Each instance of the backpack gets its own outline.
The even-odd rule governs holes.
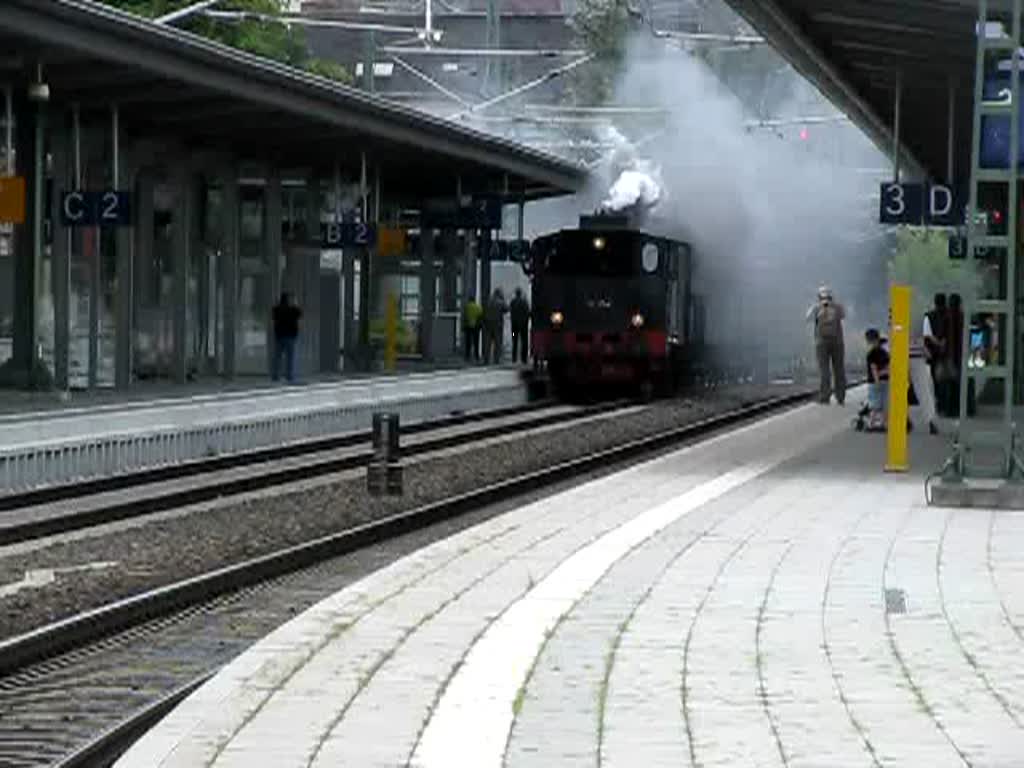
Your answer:
[[[819,338],[827,340],[837,339],[841,337],[841,320],[839,308],[833,303],[819,307],[816,323],[817,330]]]

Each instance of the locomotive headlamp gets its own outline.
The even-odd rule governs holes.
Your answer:
[[[598,236],[593,239],[593,247],[597,250],[603,250],[605,246],[606,242],[603,237]]]
[[[564,321],[563,313],[559,311],[555,311],[550,315],[551,326],[558,327],[562,325]]]
[[[641,313],[637,312],[632,316],[631,320],[631,324],[634,328],[639,329],[644,325],[645,319]]]

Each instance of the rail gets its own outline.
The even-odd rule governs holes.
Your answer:
[[[457,411],[485,410],[525,402],[526,396],[516,370],[375,379],[355,385],[272,390],[250,398],[203,399],[129,411],[133,427],[116,429],[117,413],[85,413],[65,418],[56,415],[1,428],[18,442],[0,446],[0,497],[40,489],[234,454],[365,429],[373,412],[383,410],[398,413],[403,423],[412,424]]]

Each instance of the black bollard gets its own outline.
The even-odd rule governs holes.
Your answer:
[[[374,413],[372,420],[372,436],[373,454],[367,472],[368,491],[372,495],[403,495],[403,474],[400,462],[399,417],[397,413]]]

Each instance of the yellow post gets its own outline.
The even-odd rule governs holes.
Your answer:
[[[394,371],[396,366],[397,354],[398,306],[397,301],[394,295],[389,295],[387,300],[385,326],[385,370],[390,371]]]
[[[890,291],[891,320],[890,335],[890,372],[887,433],[887,459],[885,470],[891,472],[904,472],[909,469],[907,437],[909,370],[910,317],[911,301],[911,290],[909,286],[893,285]]]

